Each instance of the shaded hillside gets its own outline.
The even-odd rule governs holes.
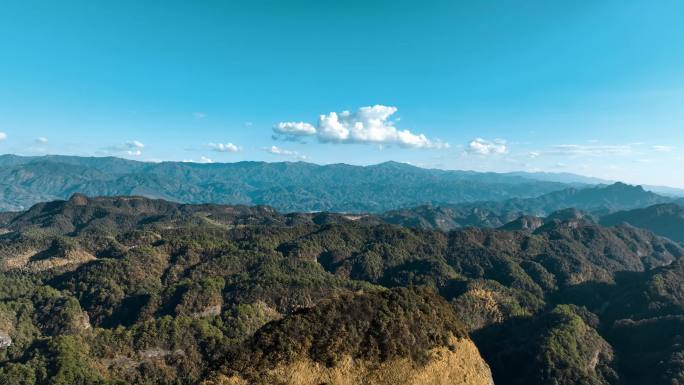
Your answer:
[[[600,216],[620,210],[639,208],[661,203],[670,202],[671,198],[664,197],[644,190],[641,186],[631,186],[621,183],[616,183],[608,186],[591,187],[582,189],[571,188],[546,194],[534,198],[522,199],[516,198],[499,202],[481,202],[452,205],[426,206],[390,211],[379,215],[382,219],[390,223],[419,228],[448,230],[472,226],[479,227],[500,227],[522,216],[546,216],[553,212],[567,208],[574,208],[589,212],[596,216]]]
[[[281,214],[267,207],[188,205],[135,197],[89,198],[77,194],[69,200],[40,204],[8,221],[9,232],[0,236],[0,337],[0,383],[51,384],[238,384],[243,380],[266,383],[363,383],[360,377],[375,377],[376,383],[441,384],[444,378],[472,378],[475,383],[487,383],[489,372],[478,354],[480,350],[497,384],[529,384],[634,384],[648,375],[666,379],[678,378],[680,347],[677,330],[684,291],[681,263],[684,247],[632,226],[602,227],[576,210],[564,210],[549,216],[544,223],[510,231],[473,228],[448,232],[407,228],[333,214]],[[628,363],[637,360],[641,338],[650,340],[651,362],[664,362],[636,374]],[[471,334],[476,347],[464,335]]]
[[[621,374],[623,384],[635,385],[645,383],[666,385],[684,383],[684,259],[679,259],[673,263],[650,271],[644,274],[624,273],[618,275],[615,284],[588,283],[565,289],[558,293],[558,301],[573,302],[586,307],[600,317],[602,333],[620,358],[617,369]]]
[[[607,226],[611,226],[623,223],[628,223],[634,226],[647,229],[655,233],[669,238],[676,241],[684,242],[684,207],[678,204],[671,203],[651,206],[646,208],[618,212],[601,218],[601,223]]]
[[[531,197],[566,188],[568,184],[536,180],[516,175],[423,169],[405,164],[391,162],[365,167],[337,164],[322,166],[302,162],[290,163],[243,162],[219,164],[203,164],[176,162],[146,163],[113,158],[88,158],[61,156],[27,157],[0,155],[0,211],[23,210],[39,202],[67,198],[76,192],[91,196],[137,195],[186,203],[202,203],[268,205],[283,211],[377,212],[429,203],[447,204],[485,200],[500,200],[516,197]]]
[[[607,385],[618,382],[618,373],[611,367],[614,363],[614,353],[612,347],[597,331],[598,318],[584,309],[569,305],[560,305],[533,318],[521,318],[513,319],[475,334],[476,341],[482,346],[486,346],[483,354],[493,368],[495,375],[495,383],[500,385],[551,384],[565,385],[586,384],[596,385],[603,384]]]

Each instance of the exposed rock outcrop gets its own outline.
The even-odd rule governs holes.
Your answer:
[[[12,339],[6,332],[0,331],[0,349],[7,348],[11,346],[12,344]]]

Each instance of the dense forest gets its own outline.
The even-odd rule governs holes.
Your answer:
[[[684,384],[684,246],[621,221],[608,228],[577,210],[565,210],[540,218],[518,218],[500,229],[470,228],[445,231],[387,224],[380,218],[327,213],[283,214],[267,206],[188,205],[136,197],[91,198],[75,194],[71,199],[38,204],[25,212],[0,215],[0,384],[340,384],[344,383],[421,384],[438,375],[456,384]]]

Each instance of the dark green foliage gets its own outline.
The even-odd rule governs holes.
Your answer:
[[[639,208],[634,210],[618,212],[601,218],[601,223],[607,226],[612,226],[624,223],[628,223],[634,226],[647,229],[655,233],[679,242],[684,242],[684,207],[679,204],[671,203],[667,204],[656,205],[644,208]]]
[[[399,357],[410,357],[417,362],[425,361],[427,351],[431,348],[450,345],[450,337],[463,338],[467,336],[465,329],[447,302],[429,289],[396,289],[370,293],[344,294],[323,302],[314,308],[301,310],[282,320],[269,323],[255,334],[241,351],[227,360],[233,368],[241,372],[248,367],[259,371],[263,368],[271,368],[280,363],[288,363],[304,356],[326,365],[332,365],[346,356],[380,362]]]
[[[610,366],[613,356],[612,348],[598,333],[594,328],[598,320],[592,314],[572,306],[561,305],[537,317],[512,319],[503,324],[488,329],[475,334],[475,341],[479,344],[482,354],[492,367],[495,383],[500,384],[556,384],[561,385],[584,384],[590,385],[608,384],[617,379],[616,374]]]
[[[608,338],[620,355],[619,367],[625,384],[633,385],[649,383],[655,385],[679,385],[684,384],[684,316],[665,316],[638,321],[626,320],[616,322],[609,332]]]
[[[52,339],[48,342],[45,356],[50,358],[48,365],[48,383],[52,385],[83,385],[98,384],[102,379],[89,364],[89,347],[79,337],[65,336],[60,336]]]
[[[523,290],[507,287],[494,280],[478,280],[454,281],[442,291],[442,295],[449,298],[454,297],[451,301],[460,319],[467,325],[468,329],[472,331],[516,317],[529,316],[535,314],[544,308],[545,304],[543,299],[532,293]]]
[[[137,198],[87,198],[76,194],[71,200],[38,205],[5,224],[13,232],[0,237],[0,332],[12,338],[12,346],[0,348],[0,383],[15,384],[195,384],[220,369],[253,371],[301,356],[329,365],[345,354],[378,362],[395,357],[408,357],[420,363],[429,348],[445,345],[450,334],[462,337],[469,331],[492,368],[497,384],[636,384],[651,376],[662,383],[682,381],[681,318],[684,313],[684,250],[680,245],[631,226],[602,227],[576,210],[563,210],[537,227],[508,231],[472,228],[449,232],[404,228],[367,220],[350,220],[339,214],[281,214],[267,207],[194,206]]]
[[[34,369],[27,365],[15,363],[9,363],[0,369],[0,384],[5,385],[36,385],[36,374]]]

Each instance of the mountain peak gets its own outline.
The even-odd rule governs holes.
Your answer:
[[[528,215],[523,215],[512,221],[498,228],[499,230],[512,231],[528,231],[532,232],[544,225],[544,218]]]
[[[587,220],[593,221],[590,214],[578,209],[574,208],[569,208],[556,211],[550,214],[546,219],[548,221],[562,221],[560,222],[583,220]]]
[[[608,190],[619,191],[633,191],[646,192],[642,186],[640,185],[632,185],[622,182],[616,182],[614,183],[609,185],[604,188]]]
[[[397,168],[419,168],[409,163],[400,162],[396,161],[386,161],[375,165],[368,166],[370,167],[387,168],[399,169]]]
[[[75,193],[69,198],[68,202],[73,205],[76,206],[84,206],[88,204],[88,198],[86,195],[79,193]]]

